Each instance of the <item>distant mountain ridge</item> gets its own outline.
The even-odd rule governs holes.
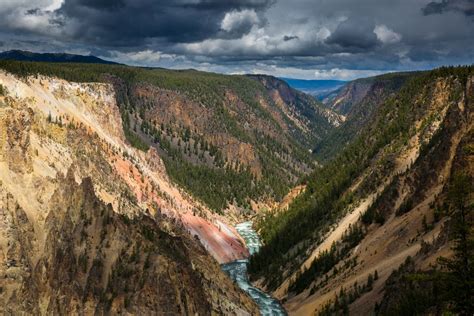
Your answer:
[[[80,55],[64,53],[37,53],[28,51],[16,50],[11,50],[9,51],[5,51],[0,53],[0,60],[11,60],[24,61],[47,62],[66,62],[81,63],[104,64],[113,64],[118,65],[119,63],[114,62],[105,60],[91,55]]]
[[[343,86],[347,83],[346,81],[336,80],[311,80],[299,79],[287,78],[281,77],[283,78],[279,78],[289,84],[292,88],[296,89],[308,94],[312,95],[320,100],[324,99],[327,95]]]

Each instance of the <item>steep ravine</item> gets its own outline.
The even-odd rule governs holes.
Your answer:
[[[388,310],[400,310],[400,302],[406,302],[403,306],[412,311],[411,302],[420,302],[423,295],[428,298],[423,308],[429,314],[437,308],[449,310],[458,299],[447,290],[444,300],[438,300],[423,283],[410,283],[410,287],[423,289],[416,293],[417,299],[396,296],[411,295],[403,281],[396,287],[390,284],[403,264],[411,267],[410,273],[419,273],[422,278],[440,272],[447,273],[439,258],[453,257],[453,231],[456,227],[456,211],[472,204],[472,186],[464,185],[465,193],[452,184],[459,182],[473,183],[473,112],[474,80],[472,67],[442,69],[415,75],[395,94],[383,92],[388,96],[372,104],[366,103],[354,107],[373,107],[372,121],[342,153],[310,177],[306,184],[306,192],[283,212],[275,212],[278,216],[254,219],[265,244],[256,256],[252,257],[248,270],[252,279],[256,280],[275,297],[281,300],[290,315],[341,314],[346,311],[355,315],[366,315],[376,313],[383,315],[421,314],[419,308],[416,313],[387,313]],[[455,210],[451,205],[452,192],[465,195],[465,201]],[[430,287],[434,291],[443,287],[437,284]],[[410,279],[401,273],[404,281]],[[399,291],[405,285],[405,294]],[[465,281],[457,279],[460,284]]]

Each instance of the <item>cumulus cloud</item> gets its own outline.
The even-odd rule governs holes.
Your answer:
[[[374,22],[368,19],[358,18],[351,18],[339,24],[335,31],[327,38],[326,43],[337,45],[346,49],[360,49],[365,50],[374,48],[378,44],[377,37],[373,31],[374,27]]]
[[[173,61],[179,58],[177,56],[172,54],[168,54],[158,51],[154,51],[149,49],[147,50],[132,52],[128,52],[126,53],[118,51],[111,51],[108,58],[114,61],[118,61],[123,63],[141,66],[146,66],[156,64],[164,60]]]
[[[210,0],[139,0],[65,0],[55,14],[56,18],[65,21],[63,29],[65,36],[91,44],[113,47],[142,46],[151,42],[169,45],[174,43],[198,41],[218,35],[221,30],[221,22],[225,19],[224,27],[232,27],[235,36],[239,35],[239,27],[241,32],[248,31],[248,24],[255,20],[257,12],[265,9],[271,4],[273,0],[234,0],[230,1]]]
[[[374,29],[373,31],[376,35],[379,41],[383,43],[387,43],[391,44],[396,43],[401,41],[402,36],[399,34],[390,29],[386,26],[382,24],[383,25],[377,25]]]
[[[23,32],[37,34],[57,35],[61,32],[53,22],[55,16],[54,12],[62,6],[64,0],[40,0],[36,1],[22,0],[3,0],[0,9],[0,26],[5,30],[11,30],[17,32]]]
[[[465,64],[474,61],[474,37],[473,0],[430,0],[408,1],[370,0],[293,0],[113,0],[0,0],[0,40],[3,44],[2,49],[28,49],[38,51],[85,51],[99,56],[134,65],[179,68],[193,68],[228,73],[257,72],[313,79],[317,77],[344,79],[395,70],[427,69],[445,64]]]
[[[233,11],[226,13],[221,23],[221,29],[227,32],[236,32],[240,34],[244,34],[249,32],[253,26],[260,23],[260,20],[257,14],[254,10],[247,10],[237,11],[233,10]]]

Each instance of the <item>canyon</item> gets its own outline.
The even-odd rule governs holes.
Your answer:
[[[148,69],[117,65],[0,61],[0,276],[0,312],[46,314],[216,314],[247,315],[281,313],[304,315],[349,312],[353,314],[390,314],[405,301],[393,293],[405,283],[395,274],[410,275],[417,273],[427,278],[439,268],[439,258],[454,258],[456,215],[452,191],[459,177],[469,182],[462,207],[472,205],[474,75],[471,67],[439,69],[428,72],[391,74],[349,82],[320,102],[273,77],[264,75],[232,76],[185,70]]]

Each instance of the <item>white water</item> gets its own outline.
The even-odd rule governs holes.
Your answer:
[[[269,315],[287,315],[279,302],[266,293],[251,285],[248,279],[247,271],[248,259],[239,260],[226,264],[222,265],[222,269],[235,281],[242,290],[246,291],[257,304],[259,306],[261,314],[264,316]],[[236,229],[243,238],[251,255],[259,251],[261,244],[257,234],[252,227],[252,222],[245,222],[236,225]]]

